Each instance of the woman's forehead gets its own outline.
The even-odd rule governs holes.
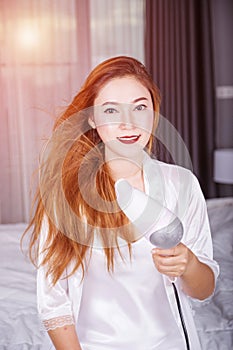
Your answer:
[[[141,83],[133,77],[125,76],[127,77],[116,78],[112,79],[105,84],[100,90],[94,102],[95,105],[100,105],[107,102],[128,103],[132,103],[140,98],[144,98],[149,100],[150,103],[151,99],[149,90]]]

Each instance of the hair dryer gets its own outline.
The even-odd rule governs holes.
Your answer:
[[[163,205],[143,192],[133,187],[125,179],[120,179],[115,184],[115,188],[117,201],[121,209],[142,235],[146,237],[152,244],[160,248],[167,249],[176,246],[181,240],[183,236],[183,226],[179,218]]]

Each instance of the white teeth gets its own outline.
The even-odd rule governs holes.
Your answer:
[[[133,140],[138,138],[138,136],[136,135],[132,136],[122,137],[118,137],[119,140]]]

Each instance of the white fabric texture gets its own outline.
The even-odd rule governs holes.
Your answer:
[[[74,320],[72,316],[68,315],[63,315],[65,316],[61,316],[49,319],[50,320],[45,320],[44,319],[43,324],[47,332],[48,331],[53,330],[59,327],[62,327],[66,325],[70,325],[74,324]]]
[[[183,333],[172,286],[171,281],[164,276],[161,288],[165,288],[163,300],[163,306],[171,311],[164,314],[156,301],[155,292],[158,278],[155,267],[153,266],[150,252],[153,246],[144,236],[132,245],[132,258],[131,262],[126,256],[125,262],[117,259],[116,272],[112,275],[107,273],[102,250],[93,249],[89,268],[82,283],[80,271],[69,277],[66,284],[60,280],[53,288],[45,278],[44,269],[40,268],[38,272],[38,309],[43,321],[56,317],[69,315],[74,317],[79,337],[83,350],[100,349],[124,349],[131,350],[158,349],[162,350],[175,349],[182,349],[181,341],[185,350]],[[185,169],[146,158],[144,165],[144,176],[147,194],[159,200],[179,217],[184,227],[184,235],[182,241],[196,254],[199,259],[211,267],[217,278],[218,272],[218,265],[213,259],[212,244],[205,202],[197,180],[193,174]],[[199,350],[200,346],[192,315],[189,299],[181,290],[178,279],[176,284],[178,289],[192,350]],[[171,343],[159,345],[163,338],[162,325],[158,333],[156,332],[158,319],[166,324],[167,336],[172,339]],[[41,235],[46,236],[46,224]],[[125,256],[126,248],[122,248]],[[160,310],[159,316],[155,310]]]

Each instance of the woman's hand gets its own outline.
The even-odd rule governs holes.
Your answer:
[[[164,249],[154,248],[152,251],[152,256],[155,266],[159,272],[169,277],[181,277],[182,288],[185,293],[190,296],[197,299],[203,300],[210,296],[214,292],[215,282],[214,278],[214,274],[211,268],[207,265],[198,260],[195,254],[187,247],[183,244],[179,243],[176,247],[168,249]]]
[[[155,248],[152,251],[152,256],[155,266],[159,272],[170,277],[180,277],[185,274],[195,258],[195,256],[190,249],[180,242],[178,245],[174,247],[169,249],[165,249]]]

